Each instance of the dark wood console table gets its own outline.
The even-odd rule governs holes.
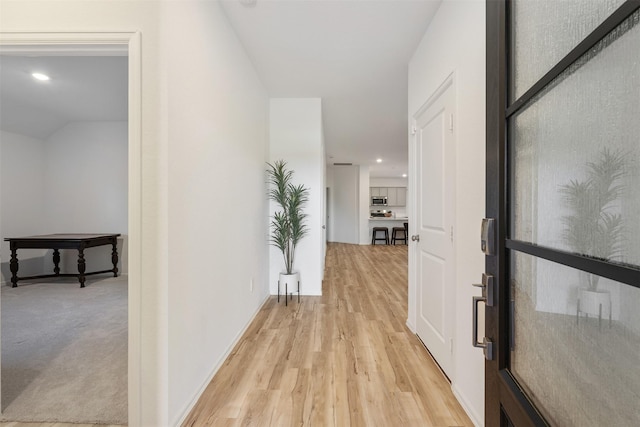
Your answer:
[[[112,273],[116,278],[118,274],[117,261],[118,263],[117,242],[117,238],[121,234],[52,234],[46,235],[13,238],[5,238],[4,240],[10,243],[11,254],[10,265],[12,287],[17,287],[18,280],[54,277],[77,277],[80,283],[80,287],[84,287],[85,280],[85,276],[104,273]],[[53,249],[54,274],[49,274],[25,277],[18,277],[18,262],[17,249]],[[112,245],[112,251],[111,260],[113,264],[113,269],[91,272],[85,272],[85,268],[84,249],[104,245]],[[74,249],[78,250],[78,274],[62,274],[59,267],[60,257],[59,249]]]

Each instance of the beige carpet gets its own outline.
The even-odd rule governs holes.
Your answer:
[[[2,375],[2,415],[0,421],[63,422],[117,424],[127,424],[127,277],[109,278],[98,276],[88,280],[86,287],[81,289],[77,281],[71,278],[44,283],[19,282],[19,287],[1,286]]]

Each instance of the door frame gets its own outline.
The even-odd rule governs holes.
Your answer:
[[[640,0],[627,0],[521,96],[515,101],[508,103],[509,8],[510,0],[492,0],[486,2],[486,103],[486,217],[495,219],[495,255],[486,255],[485,260],[486,273],[494,276],[496,303],[493,307],[486,306],[485,336],[493,342],[493,360],[485,360],[485,426],[508,426],[510,421],[514,426],[547,426],[547,422],[534,405],[522,391],[509,371],[510,335],[508,269],[507,250],[514,250],[605,277],[636,287],[640,280],[640,269],[600,261],[593,258],[538,246],[533,244],[510,239],[508,232],[509,211],[507,203],[508,193],[507,120],[573,63],[640,7]],[[501,408],[508,412],[508,421]]]
[[[0,52],[15,54],[41,54],[55,56],[74,56],[128,55],[128,259],[128,425],[142,425],[141,412],[142,366],[140,358],[141,350],[141,319],[142,247],[141,240],[142,208],[142,71],[141,32],[98,32],[94,33],[76,32],[52,33],[0,32]]]

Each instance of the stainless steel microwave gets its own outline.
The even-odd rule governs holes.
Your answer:
[[[385,196],[372,196],[371,201],[371,206],[387,206],[387,197]]]

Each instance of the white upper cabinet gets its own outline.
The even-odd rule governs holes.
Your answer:
[[[406,206],[407,187],[399,187],[397,189],[396,187],[397,193],[397,206]]]
[[[395,188],[389,187],[391,188],[387,188],[387,198],[388,196],[387,205],[390,206],[398,206],[396,194],[397,194],[397,188]]]
[[[370,187],[370,196],[372,197],[376,196],[387,197],[387,206],[406,206],[406,201],[407,187]]]

